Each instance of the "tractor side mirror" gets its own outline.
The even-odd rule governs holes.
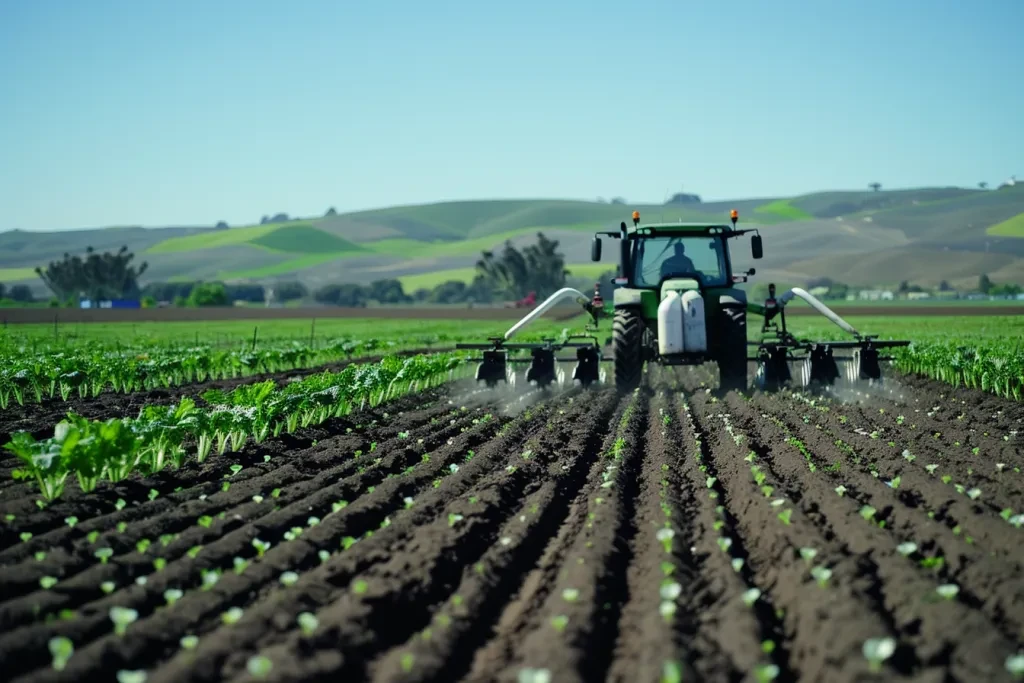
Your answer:
[[[591,254],[591,261],[597,262],[601,260],[602,250],[602,242],[600,238],[594,237],[592,241]]]
[[[752,255],[754,259],[759,259],[763,258],[763,249],[762,240],[760,235],[755,234],[752,238],[751,243]]]

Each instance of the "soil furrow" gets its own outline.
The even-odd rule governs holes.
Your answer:
[[[328,632],[313,647],[317,649],[341,649],[345,655],[336,667],[308,666],[304,657],[294,661],[297,636],[261,652],[290,672],[284,680],[304,680],[314,676],[334,676],[362,680],[368,675],[367,666],[377,655],[429,627],[441,637],[451,636],[457,621],[478,632],[490,618],[481,601],[470,602],[461,588],[469,588],[468,597],[481,595],[472,585],[479,583],[477,571],[486,571],[488,554],[500,547],[502,530],[521,525],[534,526],[532,557],[537,555],[545,539],[561,520],[561,513],[581,486],[607,430],[607,422],[618,400],[611,392],[587,398],[587,412],[573,420],[560,420],[539,436],[534,444],[524,443],[532,453],[525,459],[512,452],[515,473],[499,472],[483,480],[450,504],[433,524],[423,529],[403,551],[420,559],[413,568],[405,558],[377,565],[358,577],[369,585],[364,595],[342,594],[319,615]],[[536,489],[543,497],[548,486],[561,500],[549,507],[540,507],[540,501],[527,499],[529,504],[523,507],[524,497]],[[469,658],[445,661],[450,668],[466,668]],[[404,616],[400,622],[389,618],[396,610]],[[491,566],[492,571],[508,571],[509,567]],[[450,620],[443,618],[447,609]]]
[[[690,507],[682,510],[681,517],[692,525],[690,538],[683,537],[673,548],[685,580],[680,582],[693,603],[690,608],[697,621],[686,628],[677,627],[677,643],[698,648],[702,654],[694,664],[704,679],[724,679],[723,672],[729,672],[729,679],[734,680],[767,661],[779,667],[781,672],[788,672],[788,652],[781,623],[767,604],[751,610],[743,602],[742,595],[754,585],[751,569],[746,563],[748,555],[742,535],[738,533],[735,516],[723,505],[724,491],[718,483],[706,436],[692,418],[689,405],[677,394],[671,405],[672,422],[668,424],[669,461],[670,467],[666,474],[671,486]],[[733,540],[729,554],[722,552],[717,539],[728,533]],[[775,643],[769,658],[761,654],[762,643]],[[730,666],[715,663],[718,656],[725,658]]]
[[[844,486],[844,496],[862,506],[868,505],[877,510],[876,519],[885,521],[884,529],[895,535],[888,546],[912,541],[921,549],[911,556],[920,558],[925,551],[929,557],[943,557],[942,566],[931,571],[941,584],[958,583],[961,590],[957,598],[969,607],[983,611],[995,628],[1011,641],[1024,638],[1024,624],[1018,616],[1024,606],[1024,590],[1017,579],[1024,570],[1020,563],[967,542],[964,536],[951,533],[940,521],[930,519],[920,505],[920,501],[908,492],[914,490],[916,472],[911,470],[895,490],[884,481],[891,481],[888,475],[876,478],[853,467],[834,470],[812,454],[826,451],[829,444],[820,431],[802,423],[785,410],[777,412],[755,400],[757,408],[779,416],[793,434],[803,440],[817,466],[816,476],[824,479],[829,490]],[[996,548],[1013,548],[1016,530],[1004,523],[1005,532],[995,542]],[[890,504],[895,500],[902,503],[897,509]],[[800,457],[794,446],[794,459]],[[875,556],[885,550],[881,545]],[[783,402],[775,401],[776,407]]]
[[[761,447],[739,423],[727,432],[730,408],[721,403],[710,403],[702,393],[693,397],[693,417],[709,436],[711,456],[724,494],[723,505],[737,517],[737,532],[742,535],[753,582],[760,590],[760,597],[749,596],[755,604],[764,599],[783,619],[790,666],[798,678],[827,681],[856,680],[867,668],[851,656],[868,638],[898,635],[887,613],[877,611],[868,598],[870,567],[845,551],[843,546],[829,540],[837,535],[817,529],[813,519],[817,509],[800,510],[801,490],[782,490],[778,476],[770,469],[773,464],[772,453]],[[832,575],[827,591],[818,589],[809,581],[811,565],[801,557],[801,547],[817,551],[816,563],[829,568]],[[903,650],[894,664],[900,673],[907,674],[917,661],[914,653]],[[766,476],[755,482],[747,458]],[[772,486],[771,495],[758,495],[758,486]],[[783,505],[773,505],[773,500],[783,500]],[[785,492],[791,500],[779,496]]]
[[[1005,431],[1024,428],[1024,404],[1001,398],[990,393],[963,387],[956,387],[928,378],[898,372],[893,369],[890,373],[896,382],[888,382],[878,391],[869,392],[872,399],[897,405],[903,403],[924,409],[939,405],[945,405],[967,414],[969,423],[981,424]],[[889,388],[890,383],[895,391]]]
[[[289,639],[282,614],[292,619],[287,625],[294,630],[294,616],[305,609],[317,613],[321,627],[316,633],[328,634],[319,662],[296,663],[298,669],[321,666],[361,668],[367,662],[357,657],[348,664],[337,660],[332,651],[337,638],[351,638],[356,649],[364,638],[374,642],[374,632],[350,628],[347,608],[356,597],[352,584],[361,577],[385,576],[395,568],[390,564],[378,574],[375,566],[395,560],[403,572],[433,571],[439,566],[448,567],[451,581],[460,573],[446,564],[454,557],[462,557],[462,550],[450,550],[439,557],[433,553],[431,544],[423,544],[424,537],[436,539],[452,532],[467,543],[470,554],[475,544],[466,533],[473,505],[468,497],[484,494],[499,501],[520,500],[531,485],[539,466],[555,455],[545,451],[543,461],[529,464],[520,454],[552,439],[562,439],[559,443],[569,443],[564,435],[554,434],[548,426],[560,409],[545,403],[535,409],[530,420],[520,418],[504,436],[489,443],[438,488],[430,488],[415,498],[411,508],[395,516],[390,525],[329,561],[325,566],[307,575],[293,588],[276,593],[245,616],[245,620],[231,629],[219,629],[207,646],[196,653],[200,664],[198,673],[191,658],[176,658],[158,674],[172,680],[177,665],[186,667],[191,677],[210,675],[211,681],[240,672],[246,665],[241,653],[267,650]],[[499,523],[492,506],[485,506],[473,523],[478,531]],[[577,420],[588,411],[585,399],[576,399],[566,407],[564,420]],[[398,551],[404,548],[420,548],[429,555],[418,558]],[[446,509],[457,504],[464,520],[449,519]],[[395,613],[390,611],[371,615],[375,624]],[[364,608],[353,607],[352,619],[360,618]],[[390,491],[390,497],[401,501],[404,491]]]
[[[190,501],[171,509],[164,520],[161,516],[146,520],[130,533],[99,540],[86,548],[77,548],[53,576],[62,579],[55,588],[36,592],[0,605],[0,628],[9,628],[34,619],[42,604],[50,614],[65,609],[75,609],[88,600],[119,601],[118,592],[104,599],[101,585],[108,580],[120,587],[154,572],[153,562],[160,558],[166,563],[164,578],[169,581],[180,575],[179,560],[192,565],[192,557],[184,557],[190,549],[201,547],[205,558],[236,539],[231,533],[247,525],[287,528],[304,525],[309,518],[329,514],[331,504],[346,494],[337,487],[344,486],[350,491],[364,490],[418,462],[421,456],[407,446],[422,439],[427,448],[437,446],[472,424],[473,413],[438,428],[428,419],[423,427],[408,432],[408,438],[385,440],[384,446],[374,452],[379,458],[379,467],[367,461],[368,469],[355,474],[352,462],[309,479],[287,466],[259,478],[240,492],[217,493],[203,501]],[[38,569],[32,563],[19,574],[17,566],[11,570],[12,582],[26,574],[22,591],[29,591],[38,586]],[[174,538],[166,548],[154,545],[152,552],[139,552],[138,539],[157,539],[164,534],[173,534]],[[106,564],[96,564],[91,549],[109,547],[115,552]],[[483,442],[497,430],[498,422],[473,431],[474,442]],[[199,579],[192,575],[191,580],[184,578],[178,588],[192,587]],[[197,526],[196,519],[208,517],[209,527]],[[439,464],[429,473],[420,475],[426,480],[436,475]],[[258,502],[252,498],[254,490],[264,500]],[[214,518],[218,511],[225,515],[223,520]],[[277,542],[275,538],[265,536],[264,541]],[[271,495],[272,490],[281,492],[277,497]]]
[[[760,648],[755,621],[740,613],[737,605],[718,599],[714,585],[737,581],[735,571],[705,544],[713,539],[713,502],[704,486],[697,488],[691,480],[683,479],[679,473],[697,462],[692,443],[687,444],[680,428],[681,412],[664,385],[656,386],[657,393],[651,407],[646,443],[647,456],[640,473],[640,494],[636,514],[638,532],[634,538],[633,561],[629,570],[629,595],[633,597],[623,610],[613,665],[607,680],[624,683],[636,680],[656,681],[669,671],[678,671],[683,680],[740,680],[753,661],[736,666],[727,652],[730,640],[756,654]],[[718,622],[732,622],[748,630],[711,637]]]
[[[587,484],[570,509],[570,513],[533,574],[527,578],[520,596],[506,608],[494,639],[478,651],[466,681],[516,681],[521,671],[529,669],[546,669],[554,681],[603,680],[611,666],[622,606],[629,601],[627,571],[632,554],[633,516],[648,417],[649,394],[642,390],[623,414],[624,423],[610,453],[600,458],[596,452]],[[567,589],[576,599],[565,600]]]
[[[491,470],[511,448],[543,429],[547,406],[535,408],[532,419],[518,418],[499,436],[483,445],[471,460],[461,465],[459,471],[444,478],[444,489],[432,487],[424,489],[403,487],[400,477],[389,479],[306,531],[296,540],[269,550],[265,558],[238,576],[226,574],[214,588],[219,600],[211,606],[209,596],[188,593],[182,601],[204,618],[215,617],[230,606],[245,607],[245,622],[226,628],[213,620],[214,630],[203,634],[197,651],[177,653],[177,639],[194,620],[181,619],[178,629],[156,621],[142,639],[162,641],[161,655],[134,661],[137,666],[151,667],[165,657],[172,657],[165,667],[153,672],[150,677],[167,675],[166,680],[220,680],[223,663],[240,649],[252,646],[253,640],[269,636],[267,630],[276,633],[295,628],[294,615],[315,604],[340,587],[347,586],[355,574],[392,557],[392,548],[412,537],[421,525],[431,522],[451,491],[460,491]],[[468,435],[463,434],[434,454],[444,454],[442,461],[461,462],[470,449]],[[278,582],[282,571],[300,572],[300,582],[282,592]],[[345,538],[359,541],[341,552],[336,554]],[[415,505],[404,510],[403,499],[415,495]],[[328,561],[317,568],[323,560],[320,553],[328,552]]]
[[[870,428],[842,423],[841,418],[830,411],[812,416],[859,455],[850,465],[858,470],[868,469],[873,477],[899,483],[893,494],[909,505],[923,507],[957,534],[969,537],[980,546],[1004,556],[1013,556],[1013,540],[1017,532],[998,515],[1006,505],[1006,500],[1017,496],[1000,496],[986,485],[978,490],[979,498],[973,501],[967,494],[974,486],[952,478],[944,481],[949,463],[959,458],[939,456],[929,457],[920,448],[893,439],[892,435],[872,438]],[[787,401],[774,401],[770,405],[789,412],[791,421],[793,412],[810,422],[812,415],[793,408]],[[823,453],[841,446],[834,439],[831,444],[820,444]],[[758,405],[769,405],[761,400]],[[995,503],[1001,497],[1004,503]],[[959,492],[956,485],[964,487]],[[934,472],[927,471],[933,465]]]
[[[211,614],[216,615],[239,603],[238,595],[256,596],[263,586],[274,581],[283,571],[312,567],[318,562],[318,551],[339,549],[342,537],[362,534],[379,527],[390,511],[401,508],[403,497],[388,495],[404,477],[386,478],[370,470],[270,513],[259,520],[242,525],[202,549],[191,563],[183,559],[151,575],[145,586],[131,585],[115,599],[110,596],[90,605],[93,609],[73,620],[19,629],[10,636],[0,636],[0,654],[33,643],[44,653],[46,640],[56,632],[82,645],[100,637],[96,650],[110,649],[109,624],[105,611],[113,606],[129,606],[139,611],[140,621],[134,627],[137,632],[154,633],[164,648],[175,647],[174,632],[159,626],[165,611],[156,612],[156,620],[144,618],[163,603],[164,591],[171,588],[185,591],[185,597],[169,610],[187,620]],[[496,443],[478,429],[454,436],[449,446],[449,433],[443,428],[422,445],[413,444],[390,457],[408,457],[412,445],[423,449],[436,446],[458,457],[479,443]],[[445,463],[438,461],[432,472],[424,473],[413,471],[403,484],[410,488],[426,486],[439,475]],[[200,569],[220,569],[226,572],[210,591],[185,590],[200,585]],[[322,522],[303,530],[300,539],[285,543],[281,540],[291,529],[307,527],[308,517],[322,515]],[[257,553],[252,541],[257,538],[271,544],[269,553],[259,561],[253,561]],[[251,563],[241,575],[230,573],[235,557]],[[353,500],[352,504],[330,515],[332,504],[347,499]],[[423,450],[413,451],[414,459],[420,459]],[[369,493],[373,481],[379,482],[375,490]],[[152,566],[149,560],[144,560],[147,571]],[[30,663],[19,661],[19,670]],[[112,661],[109,655],[103,661]]]
[[[580,491],[591,487],[598,454],[608,452],[616,435],[609,428],[617,423],[626,407],[626,401],[615,399],[615,409],[609,420],[603,410],[595,412],[594,419],[580,431],[586,435],[583,444],[570,444],[570,461],[562,468],[553,470],[554,478],[546,481],[505,523],[497,534],[498,542],[491,545],[471,570],[463,570],[462,580],[454,592],[460,600],[448,599],[434,611],[431,624],[400,645],[383,654],[370,668],[376,681],[457,681],[468,673],[476,653],[486,642],[508,604],[509,597],[519,593],[532,569],[539,564],[546,549],[558,532],[571,508],[581,497]],[[596,446],[599,433],[604,442]]]
[[[989,426],[984,422],[966,422],[960,419],[965,413],[955,407],[950,411],[939,405],[937,412],[928,407],[909,414],[875,407],[877,402],[865,406],[835,405],[830,412],[838,412],[847,422],[846,431],[854,431],[856,441],[863,442],[868,438],[881,444],[894,443],[898,454],[908,449],[918,461],[917,465],[923,469],[925,462],[939,464],[943,474],[949,474],[958,482],[970,488],[977,486],[986,491],[985,502],[996,512],[1005,507],[1024,509],[1024,479],[1012,471],[1024,465],[1021,455],[1021,437],[1003,434],[998,438],[984,435]],[[945,420],[928,418],[927,413],[944,414]]]
[[[998,671],[998,664],[1014,651],[1013,644],[994,629],[983,615],[956,601],[934,600],[936,584],[921,575],[917,567],[899,554],[887,532],[879,528],[876,519],[862,519],[855,501],[830,491],[823,476],[811,472],[799,451],[787,445],[781,436],[773,440],[766,437],[750,406],[733,395],[727,402],[736,423],[750,439],[750,444],[803,513],[819,528],[824,542],[819,546],[819,557],[839,553],[852,553],[854,562],[830,567],[835,587],[829,582],[828,593],[846,583],[843,575],[849,573],[850,608],[862,603],[874,613],[851,614],[844,626],[844,636],[854,630],[851,620],[868,629],[872,622],[889,627],[900,645],[889,665],[903,675],[934,675],[938,669],[947,669],[957,680],[990,680]],[[855,642],[846,647],[856,648]]]

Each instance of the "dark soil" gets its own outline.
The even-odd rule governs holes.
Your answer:
[[[1010,681],[1004,662],[1024,641],[1024,549],[1004,510],[1024,511],[1018,406],[924,381],[903,379],[898,390],[857,397],[795,393],[718,395],[708,369],[652,369],[639,393],[619,397],[611,389],[567,390],[511,416],[491,396],[464,407],[443,388],[221,456],[146,480],[133,480],[86,495],[74,489],[47,510],[38,510],[27,483],[10,483],[0,490],[0,513],[15,517],[0,528],[0,653],[4,681],[114,680],[120,670],[145,670],[151,682],[253,680],[247,668],[261,656],[272,666],[264,681],[518,681],[525,669],[548,670],[552,681],[769,680],[850,681]],[[873,676],[861,651],[866,639],[892,637],[896,650]],[[63,670],[51,668],[50,638],[69,637],[76,651]],[[138,618],[121,637],[112,629],[111,607],[133,608]],[[935,589],[952,584],[959,592],[944,597]],[[236,623],[224,622],[232,607],[242,611]],[[103,547],[113,551],[105,564],[94,553]]]

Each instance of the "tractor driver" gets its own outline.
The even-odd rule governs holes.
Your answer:
[[[661,277],[663,278],[670,274],[697,273],[695,266],[690,258],[685,255],[685,245],[680,241],[673,244],[674,254],[662,262],[661,267]]]

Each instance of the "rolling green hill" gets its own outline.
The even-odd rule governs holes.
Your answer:
[[[690,221],[727,223],[729,209],[738,208],[743,226],[760,226],[766,253],[764,261],[751,261],[747,242],[733,243],[738,267],[757,267],[757,279],[799,282],[822,275],[862,285],[891,284],[903,279],[924,283],[971,280],[985,271],[995,280],[1024,279],[1024,184],[992,190],[933,188],[887,191],[820,192],[793,197],[771,197],[725,202],[661,205],[538,199],[450,202],[405,206],[225,229],[196,227],[92,229],[45,233],[14,231],[0,233],[0,283],[26,283],[45,293],[33,267],[91,247],[112,251],[124,244],[149,265],[146,281],[213,279],[268,282],[296,278],[313,287],[332,282],[366,282],[395,276],[410,289],[450,279],[469,279],[481,250],[500,249],[507,239],[518,246],[530,243],[540,231],[559,242],[573,273],[587,278],[614,267],[612,250],[605,250],[605,263],[589,263],[589,239],[593,230],[614,228],[636,208],[647,222]]]

